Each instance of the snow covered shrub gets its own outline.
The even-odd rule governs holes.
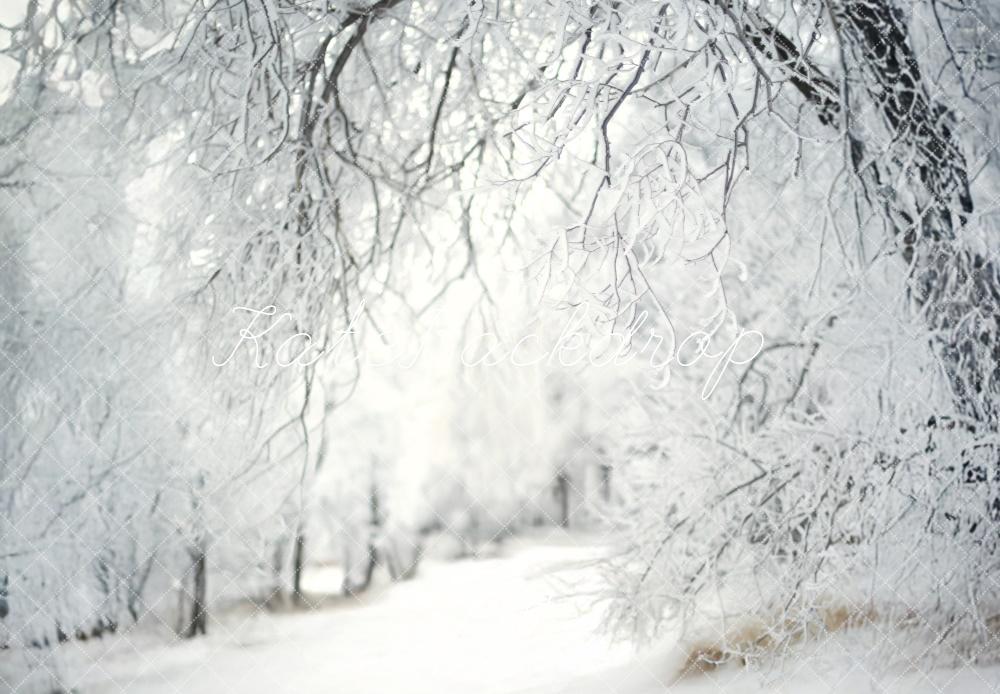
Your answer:
[[[838,329],[825,331],[823,343],[804,368],[801,358],[756,359],[754,365],[780,395],[784,372],[795,394],[784,402],[772,391],[770,419],[763,426],[729,428],[718,419],[686,417],[674,407],[669,432],[664,430],[629,477],[633,487],[620,520],[628,545],[608,567],[611,624],[629,635],[652,639],[664,625],[681,626],[695,643],[708,639],[729,657],[751,658],[800,640],[805,633],[815,639],[824,636],[832,610],[867,616],[861,623],[878,622],[887,653],[917,658],[943,639],[966,656],[989,657],[990,627],[1000,609],[1000,585],[991,578],[997,569],[996,474],[989,471],[995,438],[966,431],[951,405],[920,326],[860,336],[857,331],[868,321],[843,319]],[[745,637],[748,620],[758,625],[753,640]]]

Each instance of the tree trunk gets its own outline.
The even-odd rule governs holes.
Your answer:
[[[600,464],[600,482],[601,498],[603,502],[607,503],[611,501],[612,495],[612,467],[607,464]]]
[[[190,617],[183,632],[184,638],[193,638],[199,634],[205,635],[207,631],[207,548],[201,542],[194,548],[188,551],[192,559],[191,574],[192,589],[190,593],[190,604],[191,610]]]
[[[305,564],[305,547],[306,539],[302,527],[300,526],[295,536],[293,554],[292,579],[293,602],[297,605],[303,604],[304,600],[304,596],[302,592],[302,581]]]
[[[370,520],[365,571],[361,581],[355,583],[351,581],[349,572],[344,580],[343,589],[344,594],[354,595],[367,589],[371,584],[378,561],[377,537],[382,525],[382,518],[378,485],[373,481],[370,490],[369,504]]]
[[[921,69],[910,41],[906,12],[892,0],[838,0],[827,5],[841,46],[845,85],[840,102],[829,96],[838,92],[836,85],[797,52],[796,44],[758,17],[744,26],[750,45],[791,72],[791,84],[818,109],[819,120],[832,125],[840,115],[846,126],[852,164],[868,203],[881,209],[909,270],[909,294],[930,330],[947,375],[956,409],[968,420],[966,427],[981,434],[995,429],[1000,376],[1000,272],[994,262],[960,238],[973,210],[966,160],[955,134],[956,120],[950,107],[932,99],[924,84]]]
[[[9,576],[5,574],[0,581],[0,619],[4,619],[8,616],[9,612],[8,594],[9,588]]]
[[[905,13],[890,2],[843,1],[833,13],[845,55],[862,78],[869,100],[883,120],[886,144],[877,150],[869,133],[855,131],[856,123],[848,122],[852,162],[870,202],[883,207],[909,271],[910,295],[929,328],[951,390],[951,397],[964,429],[980,436],[996,432],[1000,400],[1000,273],[995,262],[961,236],[974,209],[970,190],[967,163],[955,133],[956,117],[948,105],[933,100],[925,87],[917,58],[909,39]],[[980,484],[1000,473],[995,445],[963,451],[960,478],[962,482]],[[955,523],[954,532],[981,528],[979,510],[957,509],[942,515]],[[994,522],[1000,521],[1000,498],[993,492],[987,501],[987,513]]]
[[[285,595],[284,576],[285,548],[286,545],[284,536],[280,536],[275,542],[271,562],[272,586],[269,593],[263,596],[264,605],[269,609],[273,609],[283,604]]]
[[[137,568],[127,579],[127,595],[126,606],[130,616],[134,623],[138,622],[141,616],[145,589],[151,574],[156,558],[156,551],[154,550],[148,558],[141,568]]]
[[[852,162],[870,202],[883,207],[910,273],[910,294],[932,332],[948,378],[957,410],[970,419],[972,428],[994,428],[1000,347],[1000,313],[1000,276],[994,263],[959,238],[973,210],[966,161],[954,132],[956,119],[950,108],[931,99],[923,82],[920,67],[909,40],[905,14],[891,2],[846,1],[835,4],[834,17],[848,66],[855,70],[885,129],[885,137],[875,138],[848,109],[848,132]]]
[[[558,474],[556,479],[555,494],[560,507],[559,516],[559,526],[565,528],[569,527],[569,482],[567,474],[563,471]]]

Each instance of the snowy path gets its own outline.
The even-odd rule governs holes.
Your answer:
[[[566,581],[581,582],[593,578],[588,570],[565,570],[554,575],[544,569],[589,557],[594,551],[582,546],[521,544],[500,558],[442,564],[429,561],[415,580],[377,591],[361,603],[327,607],[311,613],[230,617],[208,637],[196,641],[134,649],[126,636],[96,647],[75,677],[81,692],[156,694],[285,694],[649,694],[668,690],[677,693],[828,692],[898,691],[903,692],[1000,692],[1000,669],[935,672],[932,680],[914,674],[896,680],[889,689],[874,684],[860,668],[815,672],[806,663],[776,682],[739,670],[687,679],[667,688],[670,658],[638,657],[626,646],[611,646],[595,632],[600,617],[585,598],[561,599]]]

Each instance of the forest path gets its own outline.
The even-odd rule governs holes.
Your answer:
[[[269,694],[291,692],[298,694],[445,694],[456,693],[497,694],[556,685],[627,662],[634,653],[629,646],[612,647],[597,632],[601,616],[588,597],[565,598],[568,586],[593,585],[594,572],[578,565],[597,555],[594,546],[559,540],[545,543],[514,541],[496,558],[449,562],[425,561],[414,580],[373,590],[358,602],[329,605],[312,612],[226,616],[221,623],[211,623],[209,637],[187,642],[153,645],[145,634],[140,648],[131,647],[128,635],[86,646],[88,659],[75,665],[70,679],[82,692],[154,694]],[[312,589],[336,590],[336,576],[318,572],[307,582]]]
[[[510,543],[499,557],[446,563],[427,561],[413,581],[375,590],[362,601],[304,613],[233,615],[210,627],[209,637],[187,642],[153,645],[145,641],[137,649],[126,635],[86,648],[87,660],[76,663],[74,680],[81,694],[219,694],[225,692],[244,694],[643,694],[667,691],[683,694],[786,692],[797,694],[838,691],[960,692],[967,693],[1000,691],[1000,668],[983,668],[934,672],[931,677],[911,675],[876,684],[863,669],[845,662],[842,672],[814,669],[807,660],[788,667],[780,678],[734,669],[669,683],[676,657],[668,651],[638,657],[628,645],[612,645],[598,633],[600,613],[589,596],[564,597],[569,589],[595,589],[596,571],[584,563],[598,555],[594,546],[563,539],[556,541],[518,541]],[[313,585],[324,579],[321,572],[313,577]]]

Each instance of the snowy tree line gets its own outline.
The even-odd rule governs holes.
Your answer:
[[[374,2],[30,0],[1,23],[0,52],[7,77],[0,121],[3,324],[0,645],[40,654],[60,640],[94,636],[146,618],[190,637],[210,629],[212,590],[268,603],[301,601],[303,565],[324,546],[336,547],[348,593],[364,589],[380,562],[399,579],[412,574],[428,535],[447,530],[468,552],[530,523],[570,523],[570,491],[598,471],[582,515],[615,532],[617,552],[605,567],[609,627],[641,640],[672,624],[699,625],[747,608],[767,626],[764,635],[719,646],[725,658],[794,643],[835,609],[900,631],[895,645],[921,651],[943,643],[977,655],[992,636],[1000,606],[994,580],[1000,500],[995,439],[1000,285],[993,253],[999,11],[989,1],[761,0]],[[534,335],[541,352],[559,347],[563,328],[581,305],[589,337],[628,334],[635,357],[620,364],[467,365],[458,355]],[[245,344],[223,365],[248,322],[234,307],[277,307],[259,347]],[[373,368],[370,359],[412,338],[432,346],[402,369]],[[719,371],[726,349],[749,328],[765,336],[764,345]],[[289,362],[304,332],[317,356],[285,368],[257,368],[253,360]],[[677,361],[656,367],[641,345],[654,332]]]

